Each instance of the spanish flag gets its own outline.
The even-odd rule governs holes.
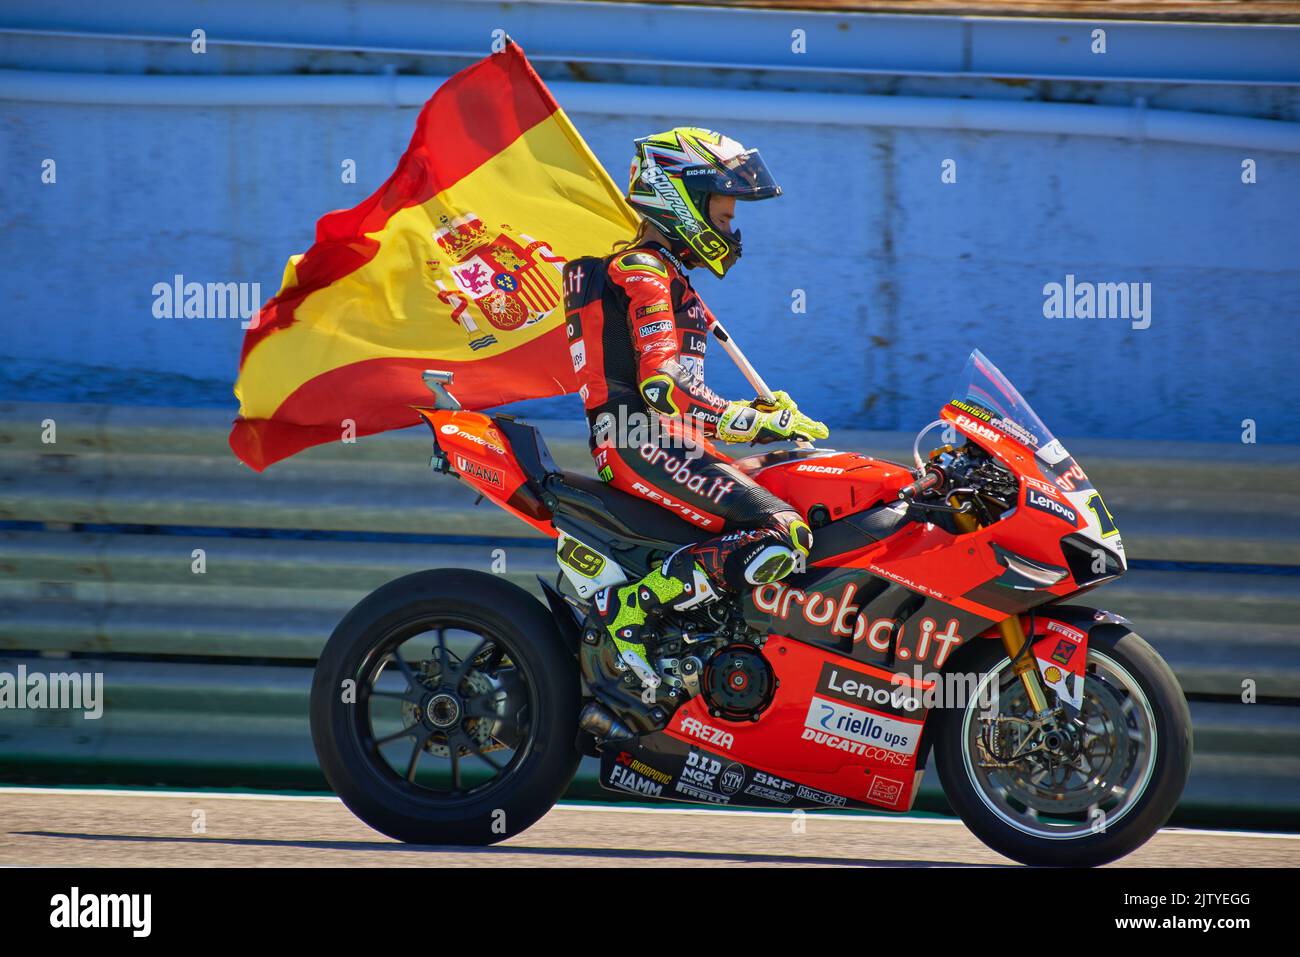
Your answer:
[[[393,174],[376,192],[353,209],[329,213],[318,221],[314,246],[288,262],[280,291],[264,305],[245,337],[235,391],[241,407],[229,439],[234,453],[256,471],[312,445],[413,425],[420,420],[411,407],[432,401],[420,375],[427,367],[454,372],[453,393],[466,409],[573,392],[577,386],[563,326],[561,269],[567,259],[606,250],[635,231],[638,219],[515,43],[457,74],[436,91],[420,112],[413,138]]]

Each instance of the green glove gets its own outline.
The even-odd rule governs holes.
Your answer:
[[[772,395],[779,405],[759,407],[758,402],[733,401],[729,403],[720,418],[717,429],[717,438],[730,443],[763,443],[801,439],[823,439],[829,436],[829,428],[798,411],[794,403],[785,392],[777,392]]]

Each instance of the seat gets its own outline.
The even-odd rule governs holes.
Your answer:
[[[507,415],[499,414],[492,418],[508,441],[516,458],[534,488],[555,503],[546,502],[558,518],[569,517],[650,547],[678,546],[703,540],[711,534],[678,517],[670,510],[611,487],[603,482],[580,473],[558,469],[539,430]]]
[[[647,543],[681,546],[703,540],[712,534],[679,518],[670,510],[611,487],[598,480],[569,470],[550,475],[545,489],[555,500],[554,512],[558,517],[569,516],[609,530],[619,536]]]

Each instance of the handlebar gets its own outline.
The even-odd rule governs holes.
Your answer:
[[[940,486],[944,483],[945,477],[942,471],[932,466],[927,469],[926,475],[901,489],[898,494],[899,499],[909,499],[924,492]]]

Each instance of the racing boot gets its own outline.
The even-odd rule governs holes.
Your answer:
[[[650,663],[642,635],[653,626],[655,617],[664,609],[682,610],[717,599],[717,593],[704,570],[687,549],[683,548],[669,556],[659,568],[653,569],[639,581],[629,584],[607,587],[594,595],[593,606],[596,622],[611,638],[622,663],[634,673],[645,688],[656,688],[662,681]]]

